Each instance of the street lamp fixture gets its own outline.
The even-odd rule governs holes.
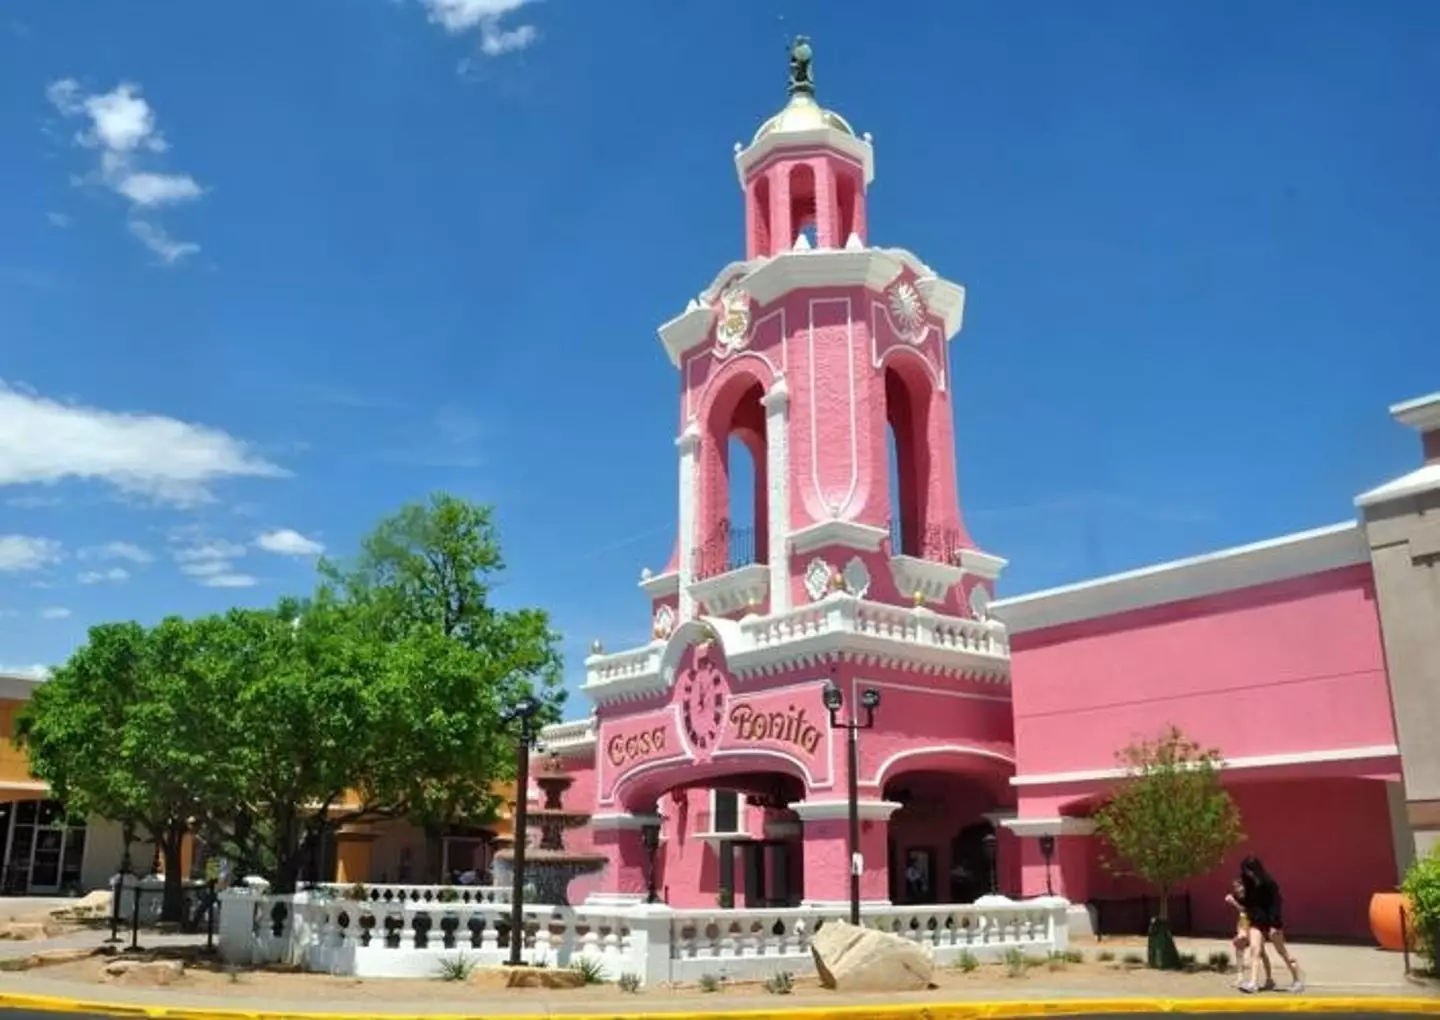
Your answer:
[[[530,751],[538,735],[536,719],[541,706],[536,699],[526,696],[502,714],[501,719],[508,726],[514,727],[517,739],[516,784],[515,806],[512,825],[514,833],[509,955],[508,964],[513,967],[523,966],[522,953],[524,938],[524,878],[528,800]]]
[[[997,895],[998,887],[996,871],[997,849],[997,835],[992,831],[988,831],[981,838],[981,845],[987,868],[988,889],[989,895]]]
[[[651,904],[658,903],[656,866],[658,850],[660,845],[661,821],[657,816],[656,821],[644,823],[640,830],[643,848],[646,855],[646,869],[647,903]]]
[[[831,727],[846,730],[848,757],[848,845],[850,860],[850,924],[860,926],[860,881],[864,866],[860,850],[860,833],[858,799],[858,731],[873,728],[874,716],[881,699],[879,691],[869,687],[861,693],[860,705],[864,710],[863,719],[857,719],[853,710],[848,721],[841,722],[840,716],[845,700],[842,691],[835,683],[833,679],[825,688],[822,695],[823,703],[829,714]]]
[[[1045,866],[1046,896],[1053,896],[1051,869],[1053,855],[1055,848],[1055,836],[1048,834],[1039,836],[1039,847]]]

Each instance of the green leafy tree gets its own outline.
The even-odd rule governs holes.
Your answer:
[[[1419,952],[1427,960],[1431,974],[1440,974],[1440,960],[1437,956],[1437,940],[1440,936],[1440,845],[1427,854],[1416,859],[1408,869],[1401,888],[1409,902],[1407,923]]]
[[[107,624],[91,628],[87,640],[33,697],[17,720],[16,743],[27,751],[32,774],[46,782],[69,811],[82,816],[93,814],[118,821],[158,846],[165,867],[162,918],[179,921],[183,908],[182,843],[214,777],[211,759],[219,706],[195,680],[192,658],[195,626],[173,617],[148,630],[136,622]]]
[[[1190,879],[1213,871],[1244,838],[1239,810],[1220,780],[1221,756],[1217,750],[1203,748],[1172,725],[1155,739],[1138,742],[1118,752],[1125,775],[1104,805],[1095,814],[1096,825],[1112,853],[1105,860],[1106,867],[1116,873],[1134,875],[1155,888],[1159,896],[1158,916],[1151,923],[1149,966],[1175,970],[1180,961],[1169,927],[1168,903],[1171,892]]]

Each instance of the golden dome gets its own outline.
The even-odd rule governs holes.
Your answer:
[[[810,94],[802,91],[795,93],[782,111],[762,124],[752,141],[752,145],[773,134],[804,132],[829,128],[839,130],[853,137],[856,133],[846,120],[839,114],[821,107]]]

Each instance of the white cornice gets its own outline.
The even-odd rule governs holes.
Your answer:
[[[769,566],[765,564],[750,564],[691,583],[689,589],[692,599],[703,606],[706,614],[716,616],[725,616],[743,609],[760,605],[765,599],[769,582]]]
[[[1347,522],[1247,545],[1030,594],[991,601],[990,612],[1006,623],[1013,635],[1256,586],[1369,562],[1369,549],[1357,522]]]
[[[639,586],[653,601],[678,594],[679,588],[679,573],[677,569],[658,575],[651,574],[647,571],[643,573],[639,582]]]
[[[996,581],[1009,562],[1005,558],[985,553],[977,549],[961,549],[958,554],[961,567],[969,574],[991,582]]]
[[[540,740],[547,752],[562,756],[579,755],[592,752],[596,742],[596,721],[593,716],[585,719],[563,722],[543,727],[540,733]]]
[[[917,595],[930,602],[942,602],[949,590],[963,579],[966,571],[961,567],[949,564],[906,555],[897,555],[890,558],[892,577],[898,591],[905,597]]]
[[[1096,824],[1092,819],[1058,816],[1050,818],[1013,818],[1001,820],[1000,824],[1018,837],[1059,836],[1090,836],[1096,831]]]
[[[804,288],[840,289],[862,287],[878,294],[907,268],[916,277],[916,287],[933,313],[943,321],[945,339],[953,339],[962,325],[965,290],[961,285],[943,279],[911,252],[897,248],[847,248],[839,249],[796,250],[742,263],[732,263],[679,315],[662,325],[657,331],[672,363],[678,367],[685,353],[703,344],[710,337],[715,318],[713,303],[721,291],[732,286],[741,286],[762,309],[793,291]]]
[[[28,701],[34,693],[35,689],[44,684],[48,678],[25,674],[3,673],[0,677],[0,699],[7,700],[21,700]]]
[[[865,137],[858,137],[833,126],[811,130],[762,133],[751,145],[736,152],[735,159],[738,177],[743,191],[752,172],[773,156],[782,152],[799,156],[807,150],[813,150],[820,154],[840,154],[862,167],[866,187],[874,180],[874,160],[873,147]]]
[[[1429,464],[1362,494],[1355,499],[1355,506],[1363,510],[1381,504],[1421,495],[1433,491],[1440,490],[1440,462]]]
[[[847,819],[849,815],[849,802],[845,800],[825,801],[804,801],[792,804],[791,808],[802,821],[822,821]],[[857,813],[860,820],[888,820],[902,805],[896,802],[862,800],[857,802]]]
[[[1388,411],[1397,421],[1422,433],[1440,429],[1440,391],[1392,405]]]
[[[663,823],[663,818],[657,814],[608,813],[592,815],[588,824],[594,831],[634,831],[649,826],[657,826]]]
[[[889,532],[884,528],[852,521],[838,519],[821,521],[801,528],[791,533],[789,539],[792,552],[802,555],[827,546],[838,546],[864,551],[876,551],[889,536]]]
[[[961,677],[996,683],[1009,683],[1009,646],[1004,624],[997,620],[980,621],[935,613],[923,607],[902,608],[861,599],[846,592],[834,592],[817,602],[775,614],[747,616],[737,621],[707,617],[683,623],[669,639],[619,653],[595,655],[586,660],[587,681],[581,689],[597,705],[649,697],[668,689],[665,662],[672,663],[701,627],[719,641],[731,673],[740,681],[842,661],[870,668],[908,668],[928,675]]]
[[[1224,760],[1221,764],[1223,770],[1249,770],[1303,765],[1387,759],[1397,757],[1400,752],[1398,746],[1391,744],[1256,756],[1243,756]],[[1109,781],[1123,778],[1128,774],[1121,768],[1103,769],[1020,775],[1011,778],[1010,783],[1019,787],[1065,785]]]

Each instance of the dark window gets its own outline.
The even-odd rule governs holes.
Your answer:
[[[739,828],[739,798],[737,792],[730,790],[715,790],[714,795],[714,816],[712,820],[714,832],[736,832]]]

